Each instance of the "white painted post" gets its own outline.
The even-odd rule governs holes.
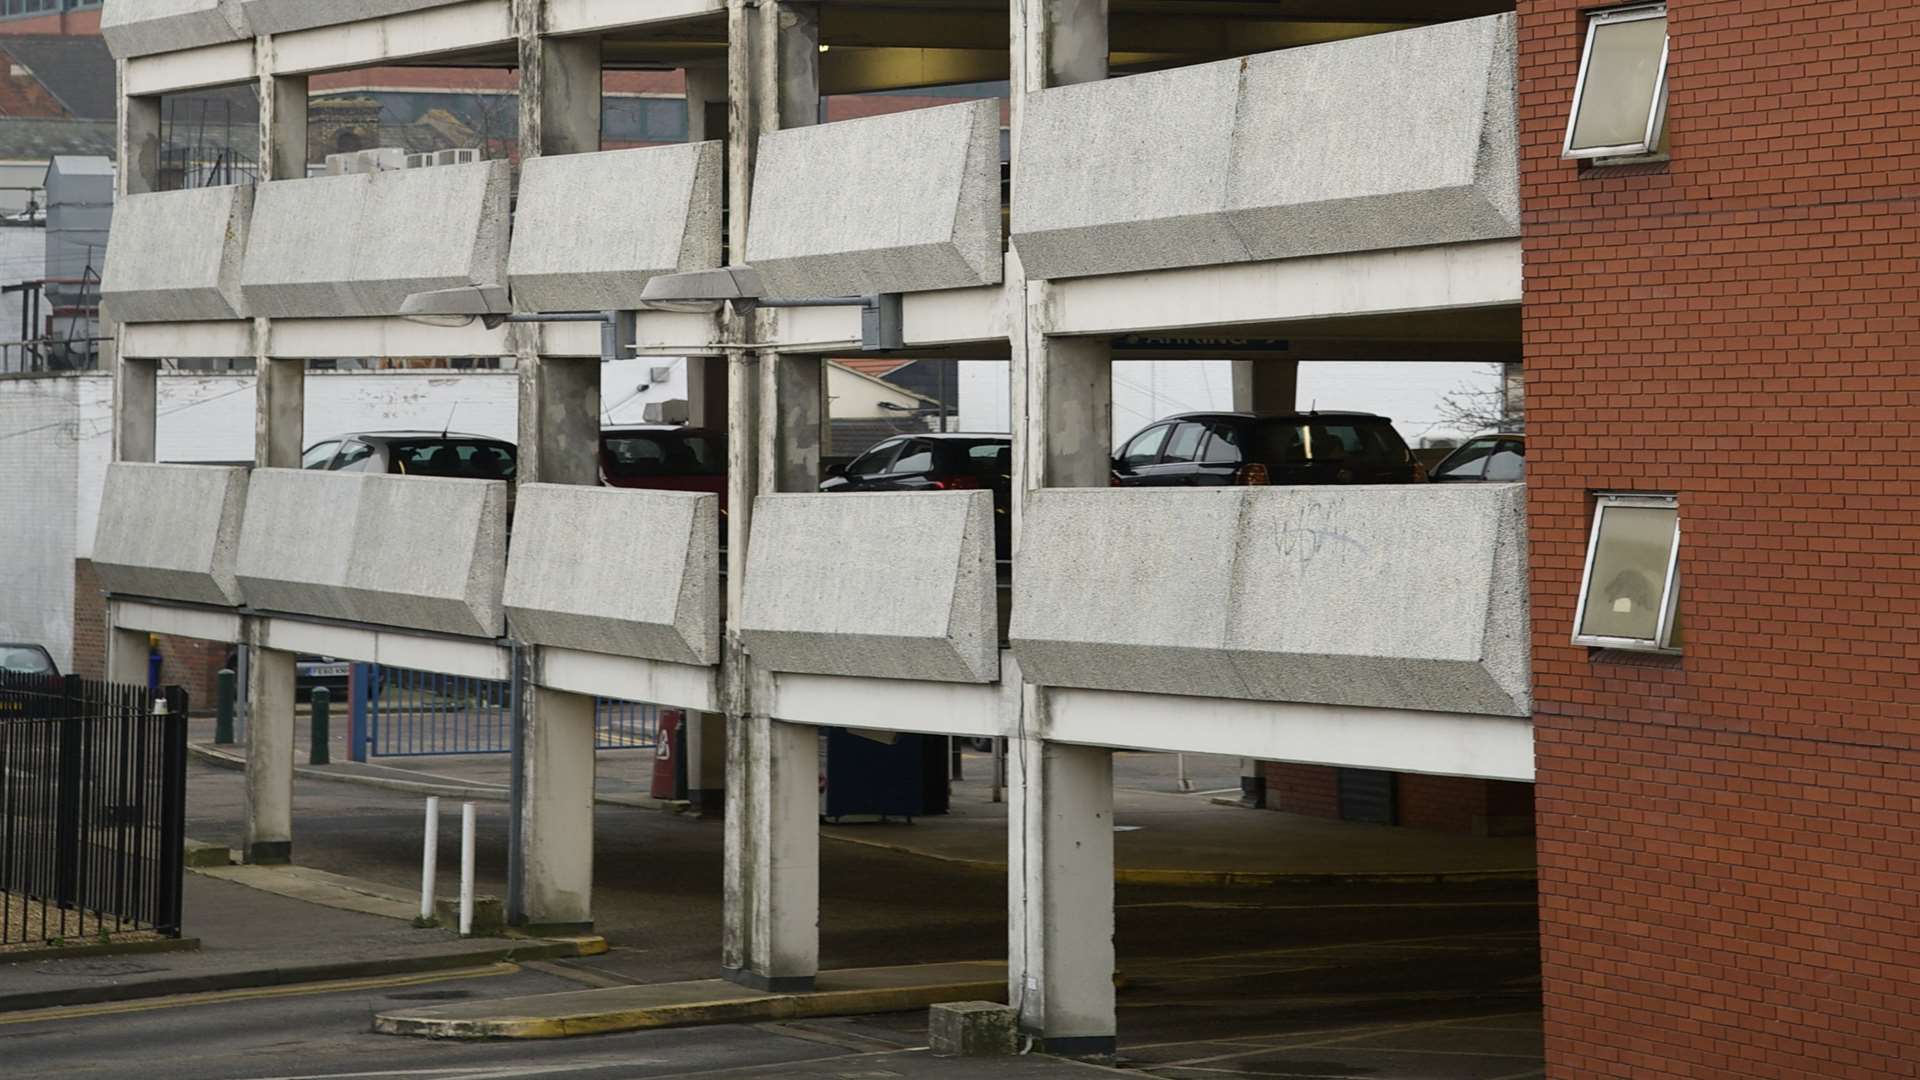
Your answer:
[[[1177,753],[1178,789],[1181,793],[1190,793],[1194,790],[1192,781],[1188,773],[1184,753]]]
[[[439,797],[431,796],[426,799],[422,872],[420,919],[429,920],[434,918],[435,881],[437,870],[437,842],[439,811]]]
[[[460,937],[471,936],[474,897],[475,849],[475,803],[469,801],[462,804],[461,878],[460,889],[459,928]]]

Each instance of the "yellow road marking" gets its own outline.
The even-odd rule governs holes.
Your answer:
[[[46,1021],[74,1020],[100,1016],[232,1002],[416,985],[434,982],[505,975],[520,971],[519,965],[503,961],[483,966],[414,974],[339,980],[183,994],[129,1001],[52,1008],[0,1014],[0,1026]]]

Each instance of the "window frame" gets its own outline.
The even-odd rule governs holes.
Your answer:
[[[1679,588],[1678,559],[1683,533],[1677,496],[1641,493],[1597,492],[1572,629],[1572,643],[1581,646],[1678,656],[1683,650],[1670,644],[1676,620]],[[1654,639],[1649,640],[1582,634],[1604,516],[1607,509],[1615,506],[1673,510],[1674,514],[1673,539],[1670,546]]]
[[[1668,17],[1667,4],[1661,3],[1596,11],[1588,17],[1580,64],[1563,142],[1562,158],[1570,161],[1644,157],[1656,155],[1665,128],[1667,109],[1668,72],[1671,42],[1669,32],[1663,43],[1648,121],[1642,142],[1613,146],[1578,149],[1573,148],[1574,133],[1579,120],[1598,28],[1607,24]]]

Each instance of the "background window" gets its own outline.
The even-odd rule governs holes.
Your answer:
[[[1205,429],[1200,423],[1188,422],[1177,425],[1161,458],[1165,462],[1191,462],[1196,458]]]
[[[933,448],[930,444],[922,442],[911,442],[902,450],[901,455],[888,471],[895,474],[920,474],[929,472],[933,469],[934,455]]]
[[[1567,158],[1596,158],[1641,155],[1653,151],[1661,141],[1666,103],[1667,15],[1664,5],[1600,12],[1591,18],[1563,153]]]
[[[1672,649],[1671,623],[1677,586],[1678,513],[1675,501],[1668,497],[1608,495],[1598,501],[1574,635],[1575,644],[1666,651]]]
[[[1151,428],[1135,437],[1125,450],[1122,459],[1122,465],[1129,467],[1136,467],[1153,464],[1158,458],[1161,446],[1168,432],[1168,426],[1162,425]]]

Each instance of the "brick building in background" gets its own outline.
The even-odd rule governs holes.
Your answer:
[[[1920,525],[1914,514],[1920,266],[1915,266],[1920,9],[1910,4],[1679,0],[1670,5],[1669,160],[1616,168],[1561,157],[1589,10],[1574,0],[1522,0],[1519,71],[1541,919],[1550,1076],[1849,1077],[1912,1075],[1920,1049],[1914,801],[1920,705]],[[1682,651],[1673,657],[1591,649],[1570,643],[1597,492],[1677,496]]]

